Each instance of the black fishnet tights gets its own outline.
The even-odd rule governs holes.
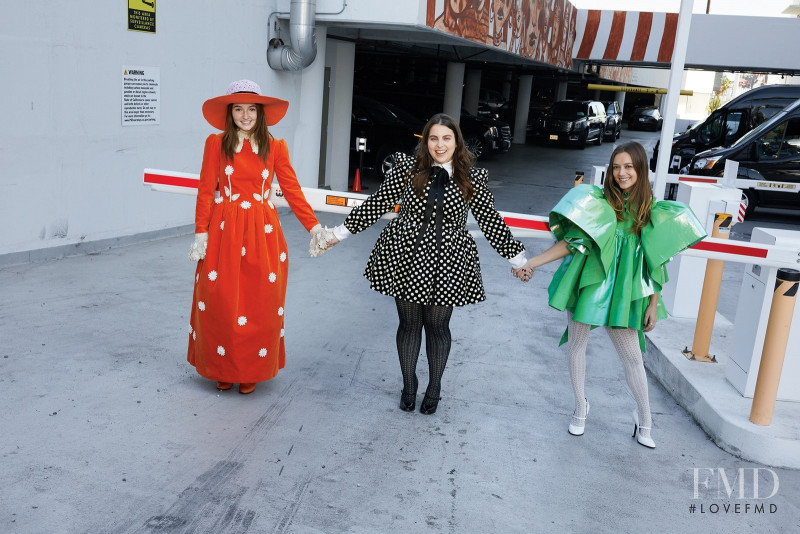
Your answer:
[[[400,322],[396,338],[405,394],[413,394],[417,388],[416,366],[420,350],[423,325],[425,330],[426,350],[429,368],[429,384],[426,391],[426,396],[438,399],[440,395],[441,381],[451,347],[451,335],[449,324],[453,309],[452,306],[421,305],[395,298]]]

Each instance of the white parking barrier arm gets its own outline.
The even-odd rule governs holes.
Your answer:
[[[738,263],[757,264],[765,266],[796,268],[800,267],[800,249],[742,242],[734,242],[708,237],[681,254]],[[368,196],[364,194],[303,187],[302,191],[312,208],[317,211],[347,214],[356,206],[362,203]],[[200,176],[195,174],[149,169],[144,170],[144,184],[150,186],[153,190],[174,193],[196,195]],[[550,232],[548,217],[501,211],[500,214],[517,238],[532,238],[553,240],[555,236]],[[276,206],[288,207],[288,203],[283,196],[278,185],[273,183],[270,198]],[[397,206],[394,212],[382,216],[388,219],[396,217]],[[468,224],[478,224],[470,214]]]

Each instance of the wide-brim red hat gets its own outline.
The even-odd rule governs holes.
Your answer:
[[[226,94],[205,101],[202,107],[203,115],[212,126],[220,130],[225,130],[228,105],[236,103],[247,103],[262,104],[267,123],[270,126],[278,123],[286,114],[290,102],[280,99],[262,95],[260,86],[251,80],[239,80],[229,84]]]

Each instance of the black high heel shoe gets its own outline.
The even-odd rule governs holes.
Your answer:
[[[401,398],[399,406],[402,411],[411,412],[415,410],[415,403],[417,391],[418,383],[416,376],[414,378],[414,393],[406,393],[405,388],[401,391]]]
[[[438,403],[441,398],[440,396],[434,397],[429,397],[426,393],[421,404],[420,409],[420,413],[428,415],[433,414],[437,411]]]

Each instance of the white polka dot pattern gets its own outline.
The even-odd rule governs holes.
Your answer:
[[[501,256],[511,259],[525,249],[515,238],[495,208],[493,196],[487,187],[488,173],[485,169],[472,168],[470,177],[474,190],[473,198],[467,203],[457,186],[449,179],[445,185],[443,202],[435,206],[419,243],[418,236],[424,225],[425,210],[430,190],[430,182],[426,187],[423,197],[419,198],[410,183],[415,163],[413,157],[398,152],[395,156],[397,162],[377,191],[349,214],[343,223],[353,233],[358,233],[375,223],[382,215],[391,211],[397,203],[401,203],[400,213],[382,231],[371,253],[364,274],[375,291],[409,301],[427,305],[460,306],[485,300],[477,248],[473,238],[466,229],[467,211],[471,210],[482,231],[492,246]],[[437,248],[435,221],[437,210],[443,210],[440,248]]]

